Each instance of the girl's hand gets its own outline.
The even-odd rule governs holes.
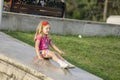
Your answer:
[[[60,51],[60,53],[61,55],[66,54],[62,51]]]

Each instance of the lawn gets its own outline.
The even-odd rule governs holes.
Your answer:
[[[78,67],[83,69],[100,77],[104,79],[105,80],[120,80],[120,37],[109,36],[107,37],[86,37],[78,38],[78,36],[74,35],[76,36],[69,35],[65,36],[52,34],[49,36],[51,37],[53,42],[62,50],[67,54],[64,54],[63,57],[70,62]],[[31,45],[34,46],[34,42],[33,37],[34,39],[34,33],[32,32],[27,33],[23,32],[11,32],[3,31],[6,33],[14,37]]]

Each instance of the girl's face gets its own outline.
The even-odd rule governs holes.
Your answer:
[[[48,34],[49,34],[50,29],[50,25],[49,24],[43,27],[43,34],[47,35]]]

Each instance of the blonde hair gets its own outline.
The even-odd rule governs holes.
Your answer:
[[[40,34],[42,37],[42,33],[43,27],[49,24],[48,21],[41,21],[38,25],[36,29],[35,37]]]
[[[36,34],[35,32],[36,35],[41,34],[43,27],[42,26],[42,22],[40,22],[37,27],[36,30]]]

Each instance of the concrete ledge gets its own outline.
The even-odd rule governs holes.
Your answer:
[[[22,64],[7,57],[1,54],[0,55],[0,76],[1,80],[9,80],[7,79],[12,80],[10,79],[15,80],[54,80],[50,78],[39,72],[34,70],[31,68],[29,68],[29,67]]]
[[[50,23],[52,27],[51,32],[52,33],[66,35],[68,34],[77,35],[79,34],[85,36],[107,36],[111,35],[116,36],[120,36],[120,25],[109,24],[97,22],[88,21],[78,20],[71,19],[59,18],[50,17],[42,16],[33,15],[21,14],[16,13],[4,12],[3,15],[3,19],[2,26],[0,26],[0,29],[3,30],[20,31],[35,31],[37,26],[40,21],[44,20],[48,20]]]

